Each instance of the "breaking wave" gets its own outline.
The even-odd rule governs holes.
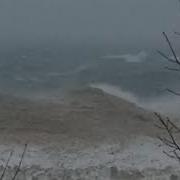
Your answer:
[[[139,53],[135,54],[130,54],[114,55],[110,55],[104,56],[101,58],[106,59],[110,59],[125,60],[126,62],[133,63],[138,63],[146,60],[148,56],[148,54],[144,51],[140,51]]]

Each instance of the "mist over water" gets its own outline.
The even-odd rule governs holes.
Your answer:
[[[138,0],[134,1],[130,0],[100,0],[96,1],[78,0],[33,0],[29,1],[19,0],[4,0],[0,2],[0,20],[1,24],[0,39],[0,92],[14,94],[26,95],[31,94],[37,97],[48,97],[55,94],[62,93],[62,89],[69,89],[86,85],[100,82],[120,87],[126,92],[132,93],[131,98],[136,100],[140,98],[152,97],[158,97],[164,94],[163,89],[170,87],[178,87],[179,78],[178,76],[161,69],[164,65],[156,55],[152,55],[155,49],[164,48],[162,42],[161,31],[167,31],[172,38],[172,31],[178,31],[179,13],[178,4],[176,1],[162,0]]]
[[[179,0],[69,0],[0,0],[0,130],[0,151],[1,155],[0,164],[0,171],[4,175],[4,179],[11,179],[19,163],[17,178],[23,179],[73,179],[99,180],[116,179],[175,179],[179,177],[179,164],[174,158],[170,158],[171,154],[169,147],[164,147],[156,136],[161,134],[158,129],[154,127],[153,111],[159,112],[178,119],[180,115],[180,98],[169,93],[164,89],[180,90],[180,72],[169,71],[163,67],[176,68],[173,63],[165,60],[155,50],[160,50],[172,59],[174,59],[166,41],[162,38],[162,32],[166,32],[174,47],[179,47],[179,37],[173,32],[179,32],[180,7]],[[180,51],[176,50],[179,60]],[[116,97],[108,96],[107,93]],[[163,134],[162,138],[166,138]]]

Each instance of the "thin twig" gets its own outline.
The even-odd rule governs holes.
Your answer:
[[[164,154],[169,157],[175,159],[176,157],[176,156],[169,153],[165,151],[163,151]]]
[[[176,151],[174,151],[175,156],[179,161],[180,163],[180,157]]]
[[[168,70],[173,71],[180,72],[180,69],[168,67],[166,65],[164,68]]]
[[[169,61],[173,63],[177,63],[176,62],[174,59],[170,58],[165,54],[159,50],[157,50],[158,55],[159,54],[164,58]]]
[[[177,64],[180,65],[180,62],[173,47],[166,33],[164,31],[163,33],[164,38],[165,36],[165,40],[166,40],[171,51]]]
[[[12,179],[13,180],[15,180],[20,170],[22,162],[24,158],[24,156],[27,150],[27,144],[25,144],[24,149],[24,150],[20,159],[19,164],[15,173]]]
[[[168,88],[165,90],[177,96],[180,96],[180,93],[175,91]]]
[[[8,159],[5,166],[1,176],[0,179],[1,180],[3,180],[5,174],[10,160],[13,154],[13,151],[11,151],[9,155]]]
[[[180,36],[180,32],[176,32],[176,31],[173,33],[177,35]]]
[[[159,113],[155,113],[156,118],[157,117],[161,124],[164,131],[165,130],[167,132],[168,136],[168,138],[166,138],[158,137],[161,142],[173,150],[171,151],[179,161],[180,163],[180,157],[177,152],[179,152],[180,154],[180,146],[177,142],[174,135],[174,130],[178,131],[179,133],[180,131],[180,129],[167,117],[166,119],[162,117]],[[169,156],[171,156],[170,154],[166,152]]]

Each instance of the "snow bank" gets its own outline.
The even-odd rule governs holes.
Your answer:
[[[97,147],[87,148],[77,151],[72,152],[71,146],[64,148],[53,148],[50,144],[47,146],[29,146],[28,150],[23,161],[21,173],[19,175],[19,180],[24,179],[22,180],[30,179],[33,177],[39,179],[83,179],[91,180],[96,179],[101,180],[117,178],[123,178],[123,180],[136,179],[150,179],[150,177],[156,179],[167,179],[174,175],[175,177],[177,173],[179,165],[177,161],[168,157],[161,152],[166,148],[164,147],[160,147],[160,142],[154,139],[147,137],[139,137],[130,142],[125,146],[122,147],[120,144],[104,144]],[[2,145],[0,147],[1,158],[0,156],[0,172],[2,172],[3,168],[11,150],[13,149],[14,153],[12,158],[10,161],[8,170],[6,174],[7,179],[10,178],[15,170],[14,168],[18,165],[19,160],[23,150],[23,146],[13,145],[14,146]]]

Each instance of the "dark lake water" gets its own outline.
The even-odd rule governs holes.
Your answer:
[[[59,91],[81,86],[86,86],[90,84],[108,84],[114,86],[120,87],[123,91],[127,91],[142,99],[153,98],[168,94],[165,90],[167,87],[176,90],[180,89],[179,83],[180,77],[180,73],[171,71],[164,68],[166,66],[173,67],[173,65],[165,60],[153,50],[143,50],[139,49],[133,50],[119,50],[122,48],[117,47],[113,49],[104,48],[72,47],[61,47],[47,47],[25,48],[20,48],[12,51],[0,53],[0,88],[2,92],[24,94],[32,92],[38,92],[38,93]]]

